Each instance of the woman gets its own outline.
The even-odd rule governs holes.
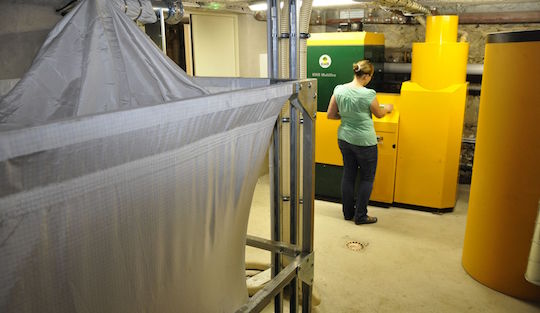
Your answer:
[[[371,193],[377,165],[377,139],[371,114],[379,118],[392,111],[393,107],[391,104],[379,105],[375,91],[365,87],[371,80],[374,72],[374,66],[366,59],[353,64],[354,77],[352,81],[346,84],[336,86],[328,106],[327,115],[328,119],[340,119],[341,123],[338,132],[338,144],[342,154],[344,166],[341,186],[342,192],[342,200],[344,219],[349,220],[354,219],[355,224],[368,224],[377,222],[377,217],[367,216],[367,206]],[[355,207],[354,198],[355,181],[358,168],[360,172],[360,184]]]

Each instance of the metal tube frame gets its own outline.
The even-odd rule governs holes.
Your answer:
[[[278,13],[278,0],[267,0],[267,34],[268,32],[267,41],[267,52],[268,70],[268,74],[269,78],[277,79],[279,76],[279,45],[278,41],[279,37],[278,20],[279,22]]]
[[[291,79],[298,79],[297,68],[297,49],[298,39],[297,32],[298,34],[297,27],[297,9],[296,0],[290,0],[289,5],[289,20],[290,28],[289,26],[290,31],[289,46],[289,75]]]
[[[315,126],[317,99],[315,78],[293,82],[293,93],[289,99],[290,107],[290,119],[282,119],[281,113],[275,124],[270,151],[271,220],[271,240],[248,236],[245,244],[270,251],[272,256],[272,280],[252,297],[236,312],[260,312],[274,299],[274,312],[283,312],[283,289],[289,285],[290,299],[290,313],[298,312],[299,304],[297,291],[300,283],[302,296],[302,312],[307,313],[311,312],[314,262],[313,243],[314,208],[315,142]],[[290,198],[291,203],[290,228],[290,242],[284,242],[281,237],[282,229],[282,217],[283,187],[280,179],[285,171],[290,171]],[[290,164],[281,164],[282,149],[286,148],[281,141],[282,123],[290,123]],[[284,268],[281,260],[283,255],[290,257],[291,262]],[[302,221],[298,220],[299,207],[302,211]],[[303,140],[302,156],[300,154],[300,140]],[[300,234],[298,229],[298,221],[303,226]],[[300,166],[302,166],[303,177],[299,178]],[[302,179],[302,191],[300,192],[300,179]],[[298,133],[300,129],[304,130],[302,134]]]

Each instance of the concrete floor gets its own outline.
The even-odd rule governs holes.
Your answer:
[[[380,218],[377,224],[359,226],[343,219],[340,204],[315,200],[315,232],[314,239],[315,261],[315,288],[322,301],[312,312],[346,313],[361,312],[439,312],[443,313],[470,312],[503,313],[540,312],[540,303],[529,303],[502,294],[479,283],[466,273],[461,264],[461,257],[466,223],[469,189],[469,185],[460,185],[457,205],[454,212],[441,215],[406,209],[369,207],[369,214]],[[270,233],[270,220],[268,175],[259,179],[254,196],[247,234],[268,238]],[[269,253],[247,246],[245,259],[250,262],[270,262]],[[347,241],[357,241],[368,245],[362,251],[350,251],[346,246]],[[270,306],[263,312],[274,312]]]

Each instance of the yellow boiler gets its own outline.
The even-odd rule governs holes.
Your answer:
[[[488,36],[485,51],[485,59],[479,113],[479,117],[467,222],[462,259],[465,270],[474,278],[485,285],[506,294],[523,299],[540,301],[540,286],[533,285],[524,278],[533,235],[540,196],[540,94],[538,90],[540,79],[540,30],[530,31],[492,34]]]
[[[467,92],[466,71],[468,48],[468,42],[457,42],[457,34],[458,16],[428,16],[426,22],[426,42],[413,44],[411,80],[402,84],[400,100],[400,118],[394,201],[397,203],[440,210],[452,210],[455,205],[459,170],[459,159],[461,146],[463,122]]]

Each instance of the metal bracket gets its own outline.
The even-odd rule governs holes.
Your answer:
[[[302,107],[309,115],[311,119],[315,119],[317,106],[317,83],[316,79],[306,79],[302,80],[295,84],[295,92],[297,95],[297,99],[299,103]]]
[[[300,264],[299,263],[298,277],[304,282],[309,285],[313,285],[314,269],[314,254],[313,252],[303,257]]]

